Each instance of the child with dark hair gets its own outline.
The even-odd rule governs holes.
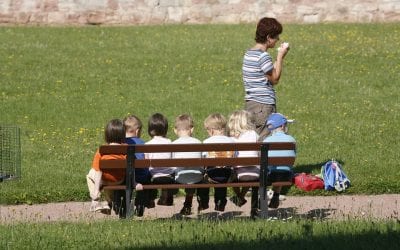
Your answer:
[[[151,115],[148,122],[148,134],[153,138],[145,144],[170,144],[171,140],[166,137],[168,130],[168,122],[167,118],[163,115],[159,113],[154,113],[156,114]],[[174,174],[176,168],[166,167],[160,167],[154,168],[150,167],[151,182],[157,184],[163,184],[174,183]],[[160,197],[157,204],[158,205],[173,206],[173,195],[175,190],[162,189]],[[167,159],[171,158],[171,152],[162,152],[160,153],[145,153],[145,159]]]
[[[289,50],[289,43],[283,43],[281,44],[277,53],[275,63],[268,50],[274,48],[278,42],[283,29],[281,24],[274,18],[264,17],[258,21],[255,36],[255,45],[246,51],[243,58],[242,74],[245,93],[245,109],[251,113],[255,119],[255,130],[260,136],[259,140],[262,141],[270,133],[265,125],[265,121],[271,113],[276,112],[276,96],[274,86],[279,82],[282,72],[284,59]]]
[[[103,183],[109,185],[118,185],[124,182],[125,178],[125,171],[122,169],[108,169],[100,172],[99,164],[101,159],[126,159],[126,155],[101,155],[97,149],[93,160],[92,167],[86,177],[91,199],[92,201],[90,209],[92,211],[100,211],[108,213],[110,212],[110,205],[112,201],[113,197],[113,192],[108,190],[104,192],[105,194],[106,203],[100,201],[100,188]],[[105,131],[104,135],[106,144],[111,145],[119,145],[125,143],[125,129],[123,123],[120,119],[113,119],[107,123],[105,127]]]

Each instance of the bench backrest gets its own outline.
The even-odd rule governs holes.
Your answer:
[[[160,167],[183,167],[206,166],[216,166],[261,165],[293,165],[296,157],[268,157],[268,150],[295,150],[295,143],[212,143],[208,144],[169,144],[147,145],[101,145],[99,151],[101,155],[110,154],[123,154],[127,155],[127,160],[100,160],[100,169],[123,169],[130,165],[135,168]],[[209,158],[193,158],[171,159],[135,159],[135,153],[175,152],[207,152],[210,151],[256,151],[260,152],[258,157]]]

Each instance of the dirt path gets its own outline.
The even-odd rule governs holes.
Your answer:
[[[341,220],[351,218],[382,219],[387,219],[400,220],[400,194],[387,194],[370,196],[363,195],[357,196],[346,195],[328,196],[308,196],[302,197],[294,196],[290,196],[282,203],[278,209],[270,209],[269,212],[270,219],[276,219],[285,220],[295,218],[305,218],[336,219]],[[118,220],[117,216],[113,214],[109,215],[98,213],[89,212],[89,202],[68,202],[64,203],[56,203],[33,205],[0,206],[0,224],[6,224],[22,222],[80,221],[103,220],[107,219],[114,220]],[[213,210],[212,199],[210,199],[210,209],[204,211],[200,214],[196,214],[197,202],[194,202],[193,210],[194,214],[187,217],[192,219],[201,218],[216,218],[249,217],[250,211],[250,202],[247,202],[243,207],[239,208],[228,202],[225,212],[217,212]],[[163,218],[169,218],[182,219],[179,213],[184,200],[180,197],[174,200],[175,205],[170,207],[162,206],[158,206],[153,209],[146,209],[144,216],[140,218],[135,217],[136,220]]]

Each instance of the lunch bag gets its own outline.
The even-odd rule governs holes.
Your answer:
[[[310,191],[318,189],[324,189],[324,180],[319,177],[315,175],[311,174],[304,173],[300,173],[295,175],[294,180],[295,186],[302,190],[307,191],[307,192]]]

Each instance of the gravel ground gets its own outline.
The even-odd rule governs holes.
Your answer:
[[[387,194],[383,195],[365,195],[307,196],[302,197],[296,196],[289,196],[283,201],[278,209],[269,209],[268,215],[270,219],[287,220],[295,218],[326,219],[326,220],[333,219],[341,220],[357,218],[364,219],[383,219],[400,220],[400,194]],[[118,218],[114,213],[107,215],[97,212],[89,212],[90,202],[64,202],[62,203],[55,203],[31,205],[0,206],[0,224],[8,224],[22,222],[41,222],[68,221],[72,222],[79,221],[106,220],[118,220]],[[210,208],[201,212],[201,214],[197,214],[197,202],[194,200],[193,214],[186,217],[192,219],[204,218],[227,219],[237,217],[249,217],[250,211],[250,196],[247,203],[240,208],[228,201],[225,212],[217,212],[213,210],[212,198],[210,201]],[[183,219],[179,212],[182,207],[183,201],[182,196],[174,199],[174,206],[158,206],[152,209],[146,209],[144,216],[140,218],[134,217],[135,220],[148,220],[160,218],[164,218]]]

